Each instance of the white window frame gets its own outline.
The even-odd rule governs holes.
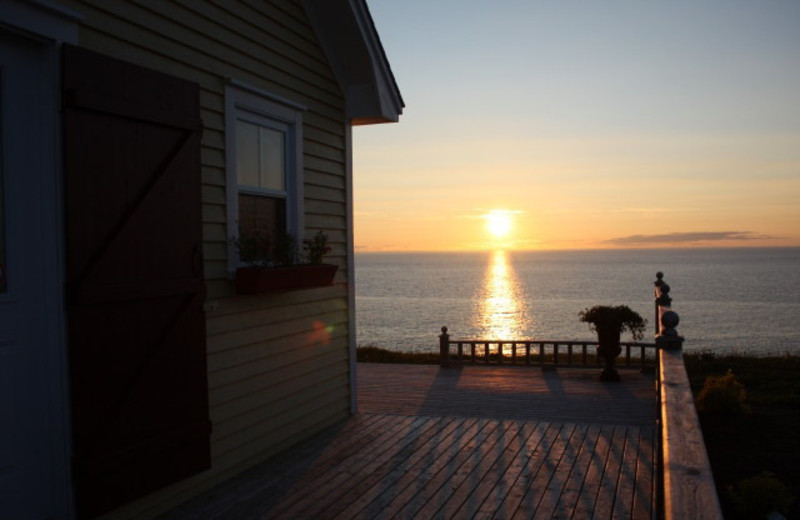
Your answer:
[[[238,222],[239,218],[238,196],[240,192],[278,197],[285,197],[287,232],[294,236],[298,244],[302,243],[304,226],[303,131],[303,114],[307,109],[306,107],[235,80],[230,80],[225,90],[226,199],[227,207],[228,269],[232,275],[241,264],[235,244],[239,236]],[[236,136],[236,122],[240,119],[267,127],[278,129],[285,132],[286,168],[285,190],[275,190],[239,185],[237,177]]]

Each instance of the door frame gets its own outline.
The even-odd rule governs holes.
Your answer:
[[[53,494],[55,507],[54,518],[74,519],[71,477],[71,446],[65,311],[64,306],[64,246],[63,197],[60,104],[60,48],[62,43],[78,44],[78,24],[83,18],[80,14],[48,0],[0,0],[0,30],[12,32],[37,44],[41,50],[40,63],[49,87],[47,98],[41,100],[44,117],[41,122],[42,158],[46,167],[42,177],[41,195],[45,203],[41,209],[45,224],[44,249],[46,296],[41,307],[46,310],[42,326],[46,339],[44,347],[43,371],[49,382],[47,408],[52,421],[50,454],[55,474]]]

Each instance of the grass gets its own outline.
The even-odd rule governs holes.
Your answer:
[[[709,353],[684,355],[693,391],[698,396],[708,377],[721,376],[732,373],[745,390],[749,413],[725,413],[699,412],[705,441],[725,517],[729,519],[752,518],[752,510],[742,505],[742,497],[747,489],[752,489],[752,482],[766,472],[782,483],[795,498],[789,509],[781,512],[788,518],[800,518],[800,409],[800,356],[755,357],[743,355],[716,355]],[[764,489],[748,500],[770,501],[772,489]]]

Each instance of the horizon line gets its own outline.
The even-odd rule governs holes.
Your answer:
[[[521,249],[500,247],[494,248],[470,249],[377,249],[355,248],[354,253],[488,253],[502,251],[526,253],[533,252],[567,252],[612,251],[650,251],[683,250],[755,249],[800,249],[800,245],[772,245],[768,246],[746,245],[701,245],[697,246],[687,245],[679,246],[622,247],[607,247],[559,248]]]

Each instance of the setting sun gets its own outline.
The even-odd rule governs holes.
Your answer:
[[[492,210],[484,216],[486,220],[486,226],[491,235],[496,238],[504,238],[510,234],[512,227],[512,217],[511,212],[504,210]]]

